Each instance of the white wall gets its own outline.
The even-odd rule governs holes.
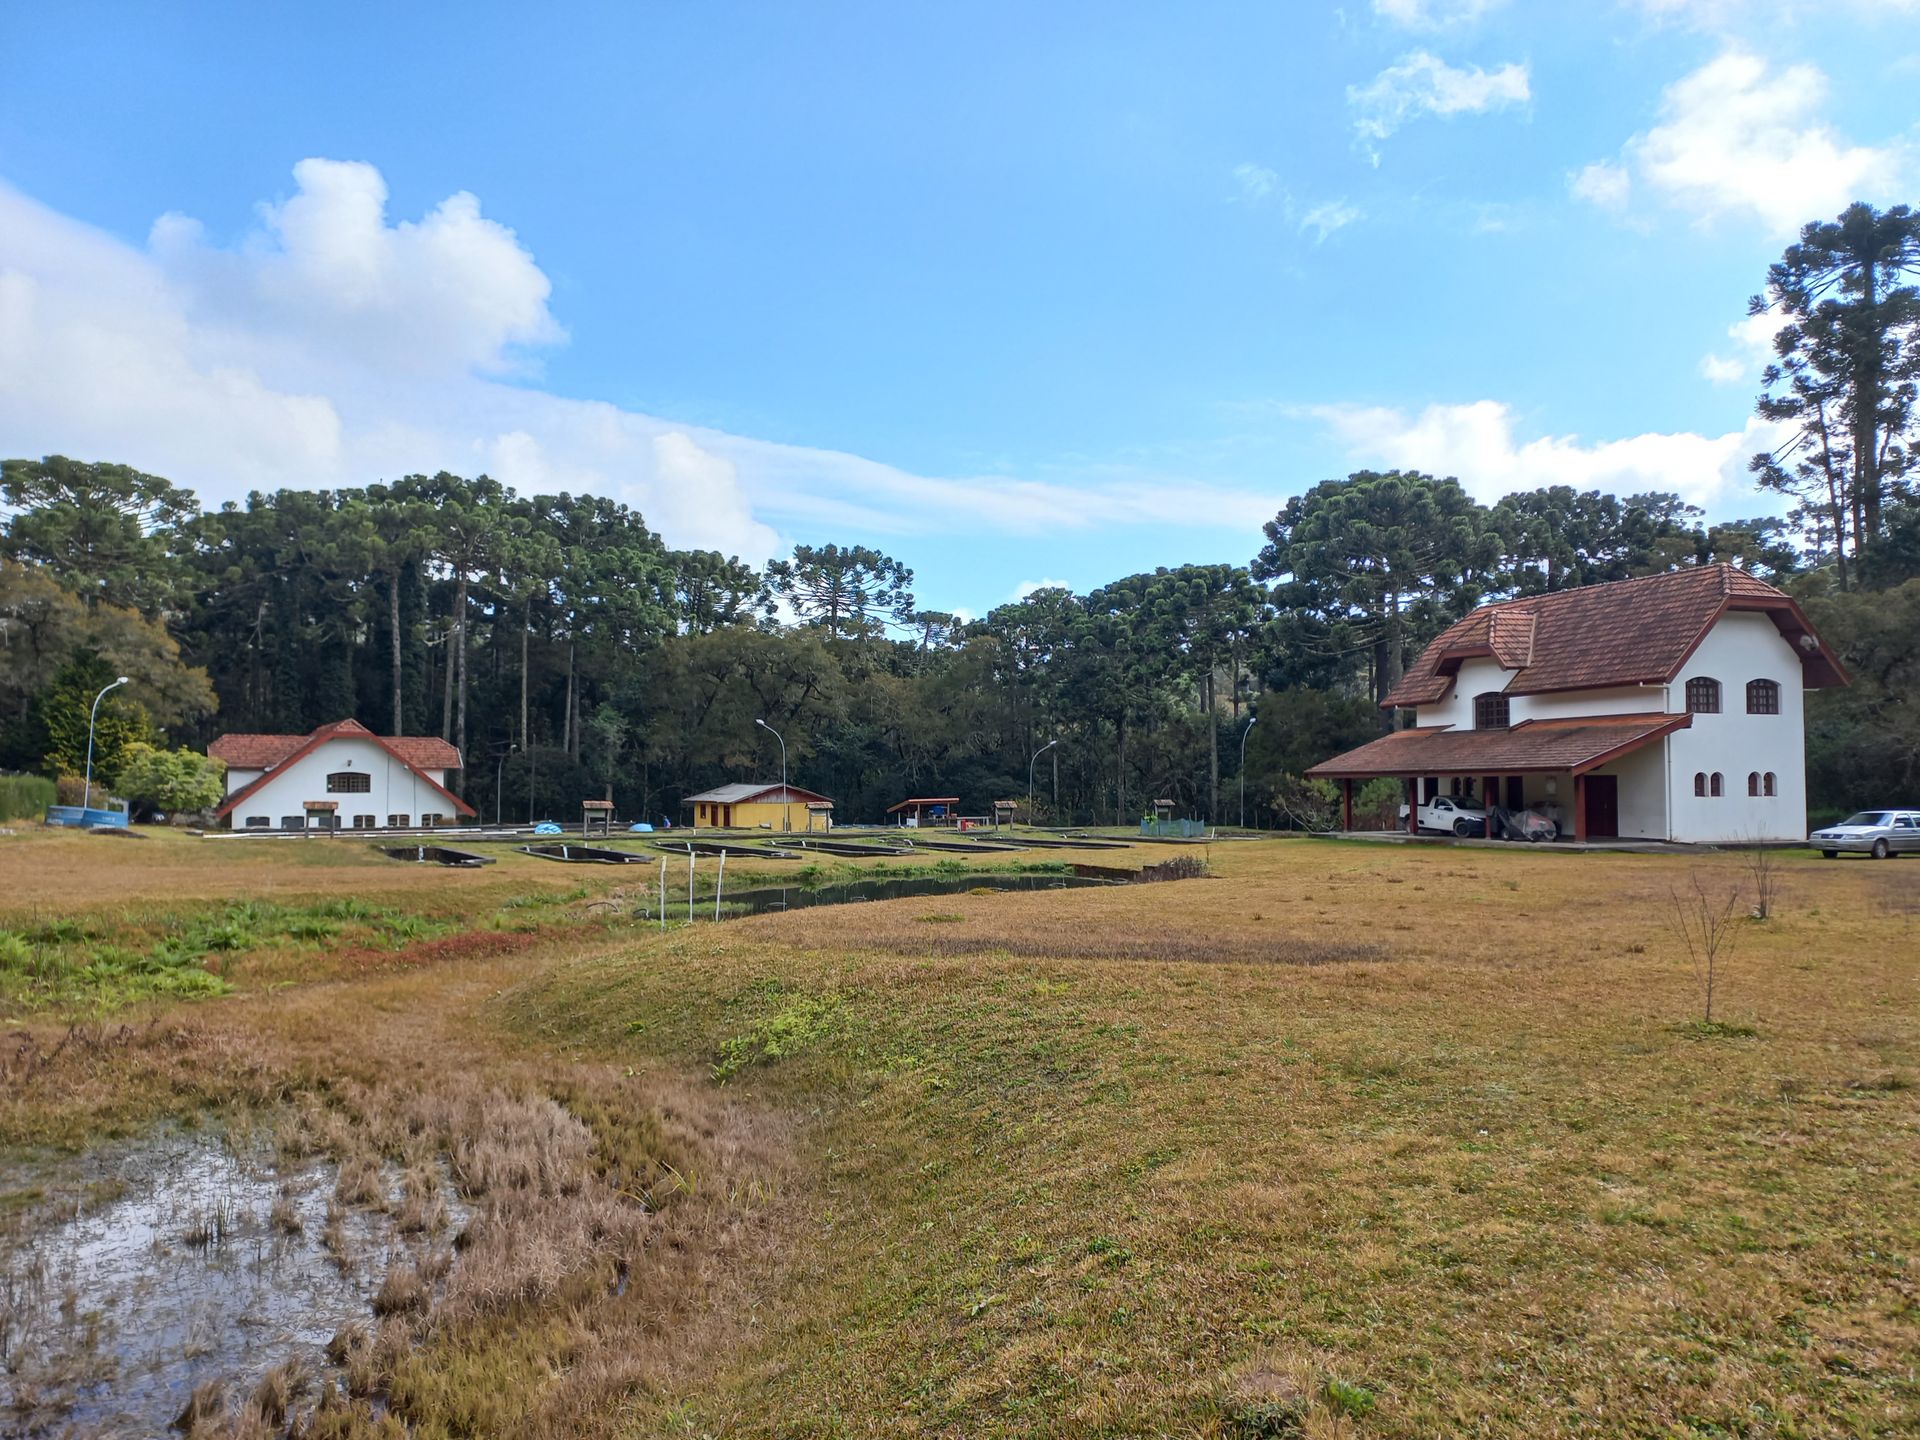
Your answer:
[[[367,739],[348,736],[329,740],[302,758],[271,771],[265,784],[231,813],[228,823],[235,829],[245,828],[249,818],[264,816],[276,829],[285,817],[301,816],[304,800],[336,800],[340,829],[352,829],[355,815],[372,815],[374,827],[385,827],[389,814],[405,814],[410,824],[419,824],[423,813],[439,813],[450,823],[456,816],[455,804],[380,746]],[[331,794],[327,788],[328,773],[352,770],[370,776],[369,792]],[[445,771],[427,771],[443,782]]]
[[[1527,719],[1551,719],[1597,714],[1657,713],[1666,708],[1662,686],[1630,686],[1510,697],[1509,722],[1516,725]],[[1450,696],[1440,703],[1416,708],[1416,723],[1423,726],[1444,725],[1463,730],[1474,728],[1474,700],[1477,695],[1490,691],[1504,691],[1516,673],[1502,669],[1496,660],[1484,657],[1463,661]]]
[[[1605,765],[1590,774],[1617,776],[1618,814],[1618,836],[1622,838],[1669,839],[1665,780],[1666,766],[1665,745],[1656,741]],[[1573,823],[1570,799],[1566,811],[1569,832]],[[1570,782],[1562,782],[1561,789],[1570,792]]]
[[[1684,712],[1687,679],[1704,676],[1721,682],[1721,714],[1695,714],[1690,727],[1669,737],[1669,790],[1674,839],[1699,843],[1805,839],[1806,832],[1805,729],[1801,659],[1765,614],[1736,611],[1721,618],[1669,688],[1668,710]],[[1780,684],[1780,714],[1768,716],[1746,714],[1746,684],[1751,679],[1771,679]],[[1723,774],[1723,796],[1696,799],[1692,789],[1695,772]],[[1773,798],[1747,796],[1748,774],[1775,772],[1778,792]]]

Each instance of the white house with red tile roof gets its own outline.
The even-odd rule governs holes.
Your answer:
[[[208,748],[209,756],[226,762],[228,795],[215,814],[232,828],[297,830],[310,827],[358,830],[442,825],[473,816],[475,810],[450,792],[446,777],[463,767],[458,749],[444,740],[427,737],[380,737],[350,718],[320,727],[308,735],[231,734],[219,737]]]
[[[1354,782],[1392,776],[1424,802],[1442,794],[1553,813],[1571,839],[1634,838],[1699,843],[1800,840],[1806,835],[1804,690],[1848,683],[1844,669],[1790,596],[1728,564],[1717,564],[1485,605],[1440,634],[1382,703],[1412,711],[1412,724],[1311,768],[1308,775],[1342,782],[1349,829]]]

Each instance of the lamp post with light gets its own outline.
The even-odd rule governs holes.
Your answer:
[[[90,714],[82,810],[90,809],[91,773],[92,769],[97,712],[104,696],[112,690],[130,682],[130,677],[122,675],[96,695]]]
[[[1057,739],[1051,740],[1034,752],[1030,760],[1028,802],[1029,826],[1033,827],[1034,808],[1034,780],[1035,768],[1039,755],[1059,744]]]
[[[781,754],[781,784],[783,796],[783,825],[786,833],[791,833],[790,805],[790,796],[787,786],[787,765],[786,748],[783,736],[763,719],[756,718],[755,724],[766,730],[779,742]]]
[[[1258,718],[1250,715],[1243,733],[1240,750],[1239,799],[1239,825],[1242,830],[1246,827],[1245,812],[1245,799],[1246,777],[1245,772],[1247,739]]]

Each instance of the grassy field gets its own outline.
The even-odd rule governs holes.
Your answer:
[[[1752,889],[1742,857],[1590,855],[1304,841],[1215,845],[1210,878],[1120,889],[908,900],[655,932],[600,902],[624,876],[518,860],[472,874],[404,869],[329,845],[219,847],[20,836],[0,842],[14,926],[252,903],[305,913],[348,896],[371,908],[344,961],[337,937],[275,939],[210,998],[131,1001],[69,1039],[58,1004],[20,1011],[0,1088],[0,1140],[64,1141],[178,1110],[301,1106],[320,1094],[377,1137],[408,1091],[473,1090],[560,1105],[592,1134],[595,1173],[639,1176],[675,1227],[638,1283],[610,1296],[590,1264],[542,1293],[393,1332],[380,1380],[421,1435],[1897,1436],[1920,1428],[1920,865],[1782,859],[1772,918],[1734,920],[1709,1027],[1697,975],[1667,921],[1675,888]],[[104,865],[59,901],[31,899],[33,875]],[[1167,858],[1145,847],[1086,856],[1099,864]],[[396,936],[388,916],[422,916],[433,936]]]

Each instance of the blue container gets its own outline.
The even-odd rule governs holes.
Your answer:
[[[129,823],[127,811],[75,806],[50,806],[46,812],[45,824],[77,828],[126,828]]]

